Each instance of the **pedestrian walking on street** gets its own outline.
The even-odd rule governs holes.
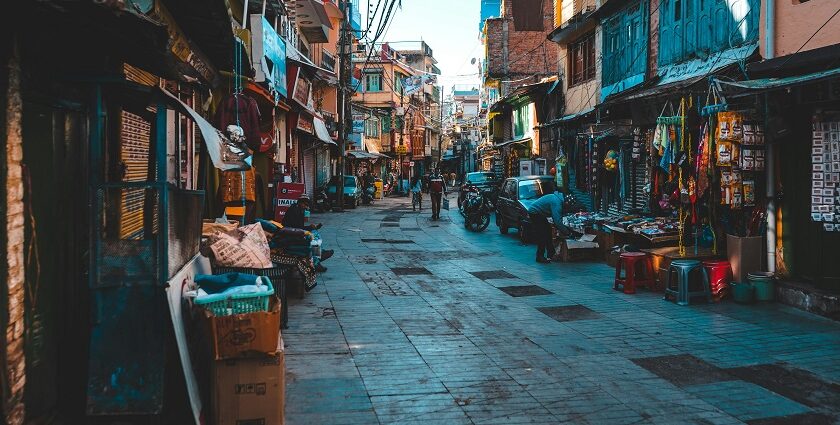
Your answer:
[[[560,226],[562,222],[562,210],[564,199],[564,194],[558,190],[553,193],[544,195],[535,201],[528,209],[531,230],[537,242],[536,263],[549,263],[551,258],[555,256],[555,252],[553,239],[554,231],[553,226],[548,223],[548,218],[551,217],[555,226]]]
[[[438,169],[435,169],[429,178],[429,189],[432,205],[432,220],[439,220],[440,214],[442,196],[447,193],[447,189],[445,180]]]
[[[422,192],[423,180],[418,176],[413,177],[410,185],[410,189],[412,194],[412,209],[415,210],[419,209],[422,213]]]

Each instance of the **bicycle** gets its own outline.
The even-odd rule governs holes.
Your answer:
[[[420,211],[422,211],[422,192],[416,192],[412,191],[412,210],[415,211],[419,208]]]

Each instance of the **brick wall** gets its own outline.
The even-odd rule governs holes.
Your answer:
[[[5,363],[3,372],[7,378],[8,386],[3,393],[3,412],[7,425],[23,425],[24,419],[23,393],[25,382],[24,332],[24,271],[23,248],[24,236],[23,191],[21,162],[23,154],[22,149],[21,121],[22,105],[20,94],[20,68],[13,51],[8,62],[2,65],[8,67],[8,83],[6,95],[7,102],[3,106],[5,110],[5,142],[4,163],[5,175],[1,176],[5,187],[5,212],[6,216],[4,245],[2,249],[6,255],[6,264],[7,272],[5,276],[8,305],[8,318],[4,332]]]
[[[554,24],[554,3],[550,1],[543,1],[543,31],[515,31],[512,14],[512,0],[503,3],[502,17],[486,20],[487,36],[487,57],[488,73],[490,77],[497,78],[507,82],[503,83],[501,90],[503,96],[513,89],[522,85],[534,83],[545,77],[558,74],[558,54],[559,46],[547,39],[547,35],[552,31]]]

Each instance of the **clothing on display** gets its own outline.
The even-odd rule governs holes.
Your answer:
[[[242,93],[237,93],[223,99],[218,106],[216,114],[216,121],[218,128],[226,128],[230,125],[238,125],[243,129],[246,143],[248,147],[255,151],[259,151],[261,145],[261,141],[259,123],[260,112],[256,100]]]

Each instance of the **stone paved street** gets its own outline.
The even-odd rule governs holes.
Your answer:
[[[287,356],[287,386],[286,415],[288,424],[461,424],[578,423],[611,424],[635,423],[760,424],[838,423],[840,414],[840,323],[777,304],[745,306],[729,303],[683,307],[662,300],[661,294],[643,291],[629,296],[612,289],[612,269],[602,263],[534,264],[534,246],[521,246],[515,234],[501,236],[494,224],[481,234],[467,233],[457,212],[445,213],[440,222],[430,222],[430,211],[412,213],[407,199],[390,199],[347,212],[315,215],[313,221],[324,223],[325,247],[337,250],[316,288],[302,300],[290,300],[290,328],[284,332]]]

